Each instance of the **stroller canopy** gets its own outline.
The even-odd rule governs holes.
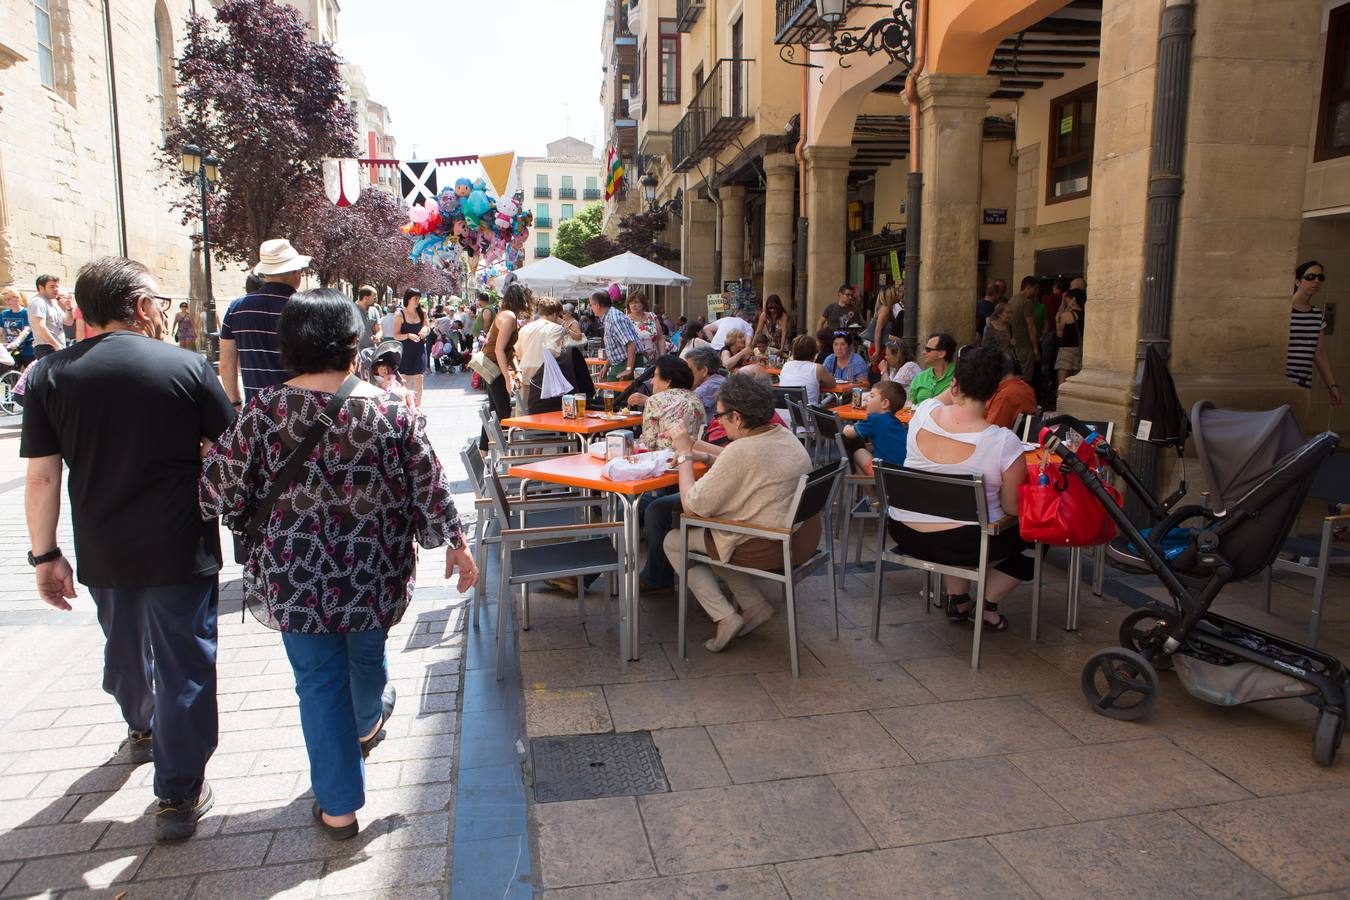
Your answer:
[[[1271,472],[1277,463],[1290,453],[1304,445],[1304,438],[1289,407],[1285,404],[1273,410],[1254,412],[1215,409],[1210,401],[1200,401],[1193,408],[1190,416],[1199,460],[1210,487],[1216,512],[1226,511]]]

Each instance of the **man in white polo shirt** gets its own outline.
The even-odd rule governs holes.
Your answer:
[[[28,313],[34,341],[34,356],[37,360],[66,347],[65,326],[74,324],[73,310],[68,300],[64,306],[59,298],[61,280],[56,276],[43,274],[36,279],[36,296],[29,302]]]
[[[752,325],[733,313],[726,313],[721,318],[706,326],[703,332],[703,338],[710,341],[713,348],[720,352],[724,347],[727,339],[733,331],[739,331],[745,334],[748,343],[752,340],[754,331]]]

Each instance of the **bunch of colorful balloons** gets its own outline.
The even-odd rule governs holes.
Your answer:
[[[434,203],[428,202],[410,207],[409,222],[401,228],[413,241],[410,258],[416,260],[427,257],[444,259],[458,247],[469,256],[471,265],[503,261],[508,269],[517,268],[524,260],[524,244],[533,221],[533,212],[522,211],[523,191],[517,191],[511,198],[495,200],[488,195],[486,181],[459,178],[452,187],[441,190]]]

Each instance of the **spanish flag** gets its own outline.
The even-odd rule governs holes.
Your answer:
[[[610,199],[624,187],[624,169],[617,148],[611,145],[607,152],[606,166],[608,171],[605,192],[605,200]]]

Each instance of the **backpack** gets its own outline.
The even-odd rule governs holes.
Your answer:
[[[1157,446],[1183,448],[1189,436],[1191,425],[1178,396],[1173,379],[1160,352],[1155,344],[1150,344],[1147,348],[1141,380],[1139,400],[1136,409],[1135,438]]]

